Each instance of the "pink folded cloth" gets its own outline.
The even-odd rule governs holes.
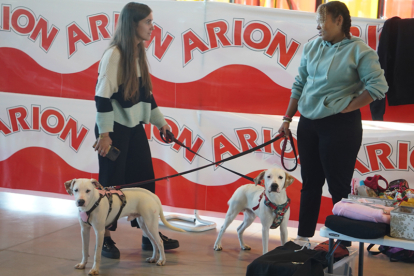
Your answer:
[[[387,207],[380,205],[372,205],[373,207],[368,206],[356,203],[344,202],[341,201],[335,204],[332,211],[334,215],[343,216],[351,219],[381,223],[385,223],[390,224],[390,211],[394,209],[393,207]]]

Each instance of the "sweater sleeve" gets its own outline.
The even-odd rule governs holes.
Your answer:
[[[384,70],[382,70],[379,62],[379,58],[376,52],[367,46],[364,45],[364,49],[360,52],[357,69],[360,79],[364,85],[364,89],[366,89],[374,100],[381,99],[385,98],[385,94],[388,90],[388,85],[385,78],[384,74]]]
[[[291,98],[298,99],[301,97],[302,92],[307,80],[308,75],[307,66],[307,59],[306,55],[307,49],[306,44],[305,47],[301,57],[301,60],[300,65],[298,69],[298,74],[295,78],[295,82],[293,84],[291,92],[292,92]]]
[[[114,118],[114,113],[111,101],[111,98],[114,93],[118,91],[117,79],[118,75],[118,68],[120,59],[120,55],[119,51],[115,48],[111,48],[106,51],[103,56],[100,62],[98,72],[99,73],[95,93],[95,99],[97,111],[96,120],[97,125],[100,133],[113,132]]]
[[[153,94],[151,94],[151,108],[150,123],[154,125],[159,129],[165,125],[167,124],[167,123],[163,115],[157,105],[153,96]]]

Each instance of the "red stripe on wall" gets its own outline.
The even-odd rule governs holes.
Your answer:
[[[63,74],[54,72],[44,68],[24,52],[13,48],[0,48],[0,91],[5,92],[58,97],[79,99],[94,100],[94,91],[96,83],[98,67],[98,63],[94,64],[86,70],[80,72],[69,74]]]
[[[191,109],[259,114],[284,115],[290,98],[290,89],[279,86],[261,71],[249,66],[241,65],[229,65],[218,69],[199,80],[186,83],[173,83],[152,77],[154,94],[159,106]],[[97,76],[98,63],[93,64],[86,70],[70,74],[61,74],[45,69],[24,52],[13,48],[0,48],[0,91],[7,92],[78,99],[93,100]],[[401,106],[387,106],[384,120],[397,122],[414,123],[414,112],[411,105],[403,105]],[[371,120],[369,105],[361,109],[363,120]]]
[[[64,187],[64,182],[76,178],[93,178],[97,179],[99,175],[78,170],[69,165],[58,155],[49,149],[38,147],[28,147],[30,148],[25,148],[15,153],[7,159],[0,162],[0,175],[1,177],[0,186],[7,188],[31,190],[66,194],[66,191]]]

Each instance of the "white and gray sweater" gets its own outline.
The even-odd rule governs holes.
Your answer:
[[[131,101],[125,101],[123,95],[123,85],[118,82],[118,75],[119,65],[121,57],[120,52],[116,47],[112,47],[105,52],[100,62],[98,71],[99,73],[95,94],[95,99],[97,111],[96,122],[100,133],[113,132],[114,121],[124,126],[132,128],[141,123],[145,124],[150,123],[159,128],[167,124],[162,113],[157,106],[152,92],[148,98],[145,98],[143,89],[141,86],[139,100],[135,104]],[[138,78],[141,78],[140,70],[137,59]]]

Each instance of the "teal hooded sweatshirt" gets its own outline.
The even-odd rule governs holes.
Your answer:
[[[298,110],[305,117],[309,119],[319,119],[339,113],[348,106],[352,99],[358,96],[366,89],[374,100],[384,98],[385,94],[388,90],[388,86],[384,76],[384,71],[380,68],[378,54],[359,38],[351,36],[351,39],[345,38],[336,44],[332,44],[319,38],[305,44],[297,76],[293,85],[291,98],[298,99]]]

